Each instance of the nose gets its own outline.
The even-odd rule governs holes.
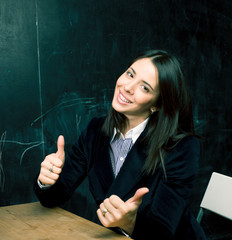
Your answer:
[[[133,81],[129,82],[127,82],[124,86],[124,90],[129,93],[132,94],[134,94],[135,89],[134,91],[135,87],[135,82]]]

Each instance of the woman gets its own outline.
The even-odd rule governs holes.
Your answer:
[[[57,142],[58,149],[56,153],[47,156],[42,163],[38,180],[34,186],[35,192],[43,205],[49,207],[59,205],[69,198],[85,177],[89,177],[90,190],[99,207],[97,211],[98,218],[104,226],[119,230],[124,234],[135,239],[187,239],[205,239],[204,233],[189,211],[186,205],[190,195],[198,169],[199,149],[199,141],[194,135],[193,119],[190,98],[181,67],[177,59],[164,51],[152,50],[141,55],[134,60],[126,71],[117,80],[111,109],[105,118],[93,119],[66,156],[64,150],[64,138],[60,136]]]

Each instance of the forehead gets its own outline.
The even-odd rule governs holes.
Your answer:
[[[154,86],[155,85],[158,83],[158,70],[155,65],[154,65],[150,59],[151,58],[143,58],[134,62],[130,67],[134,70],[137,77],[142,78],[140,79],[148,82]]]

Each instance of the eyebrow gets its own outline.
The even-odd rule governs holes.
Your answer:
[[[132,70],[135,75],[136,75],[136,74],[135,70],[131,67],[129,68]]]
[[[147,82],[143,80],[141,81],[148,86],[153,90],[154,90],[151,85]],[[133,72],[135,74],[136,76],[136,74],[135,70],[131,67],[130,68]]]

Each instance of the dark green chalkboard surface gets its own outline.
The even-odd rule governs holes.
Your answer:
[[[178,1],[170,0],[116,0],[1,0],[0,5],[0,206],[37,201],[32,189],[32,182],[39,170],[40,164],[45,155],[56,150],[56,141],[59,134],[63,134],[66,141],[66,150],[69,149],[91,117],[104,115],[110,106],[115,82],[117,78],[125,69],[129,61],[140,51],[151,48],[164,49],[178,56],[184,64],[184,70],[190,86],[194,109],[194,119],[197,132],[202,136],[202,150],[199,173],[190,204],[195,215],[211,174],[213,171],[232,176],[232,100],[232,2],[228,0],[217,1],[213,0]],[[88,191],[88,184],[86,180],[72,199],[64,207],[92,220],[96,220],[95,205]],[[207,229],[207,233],[210,239],[231,239],[230,231],[231,223],[222,219],[208,216],[203,222]]]

